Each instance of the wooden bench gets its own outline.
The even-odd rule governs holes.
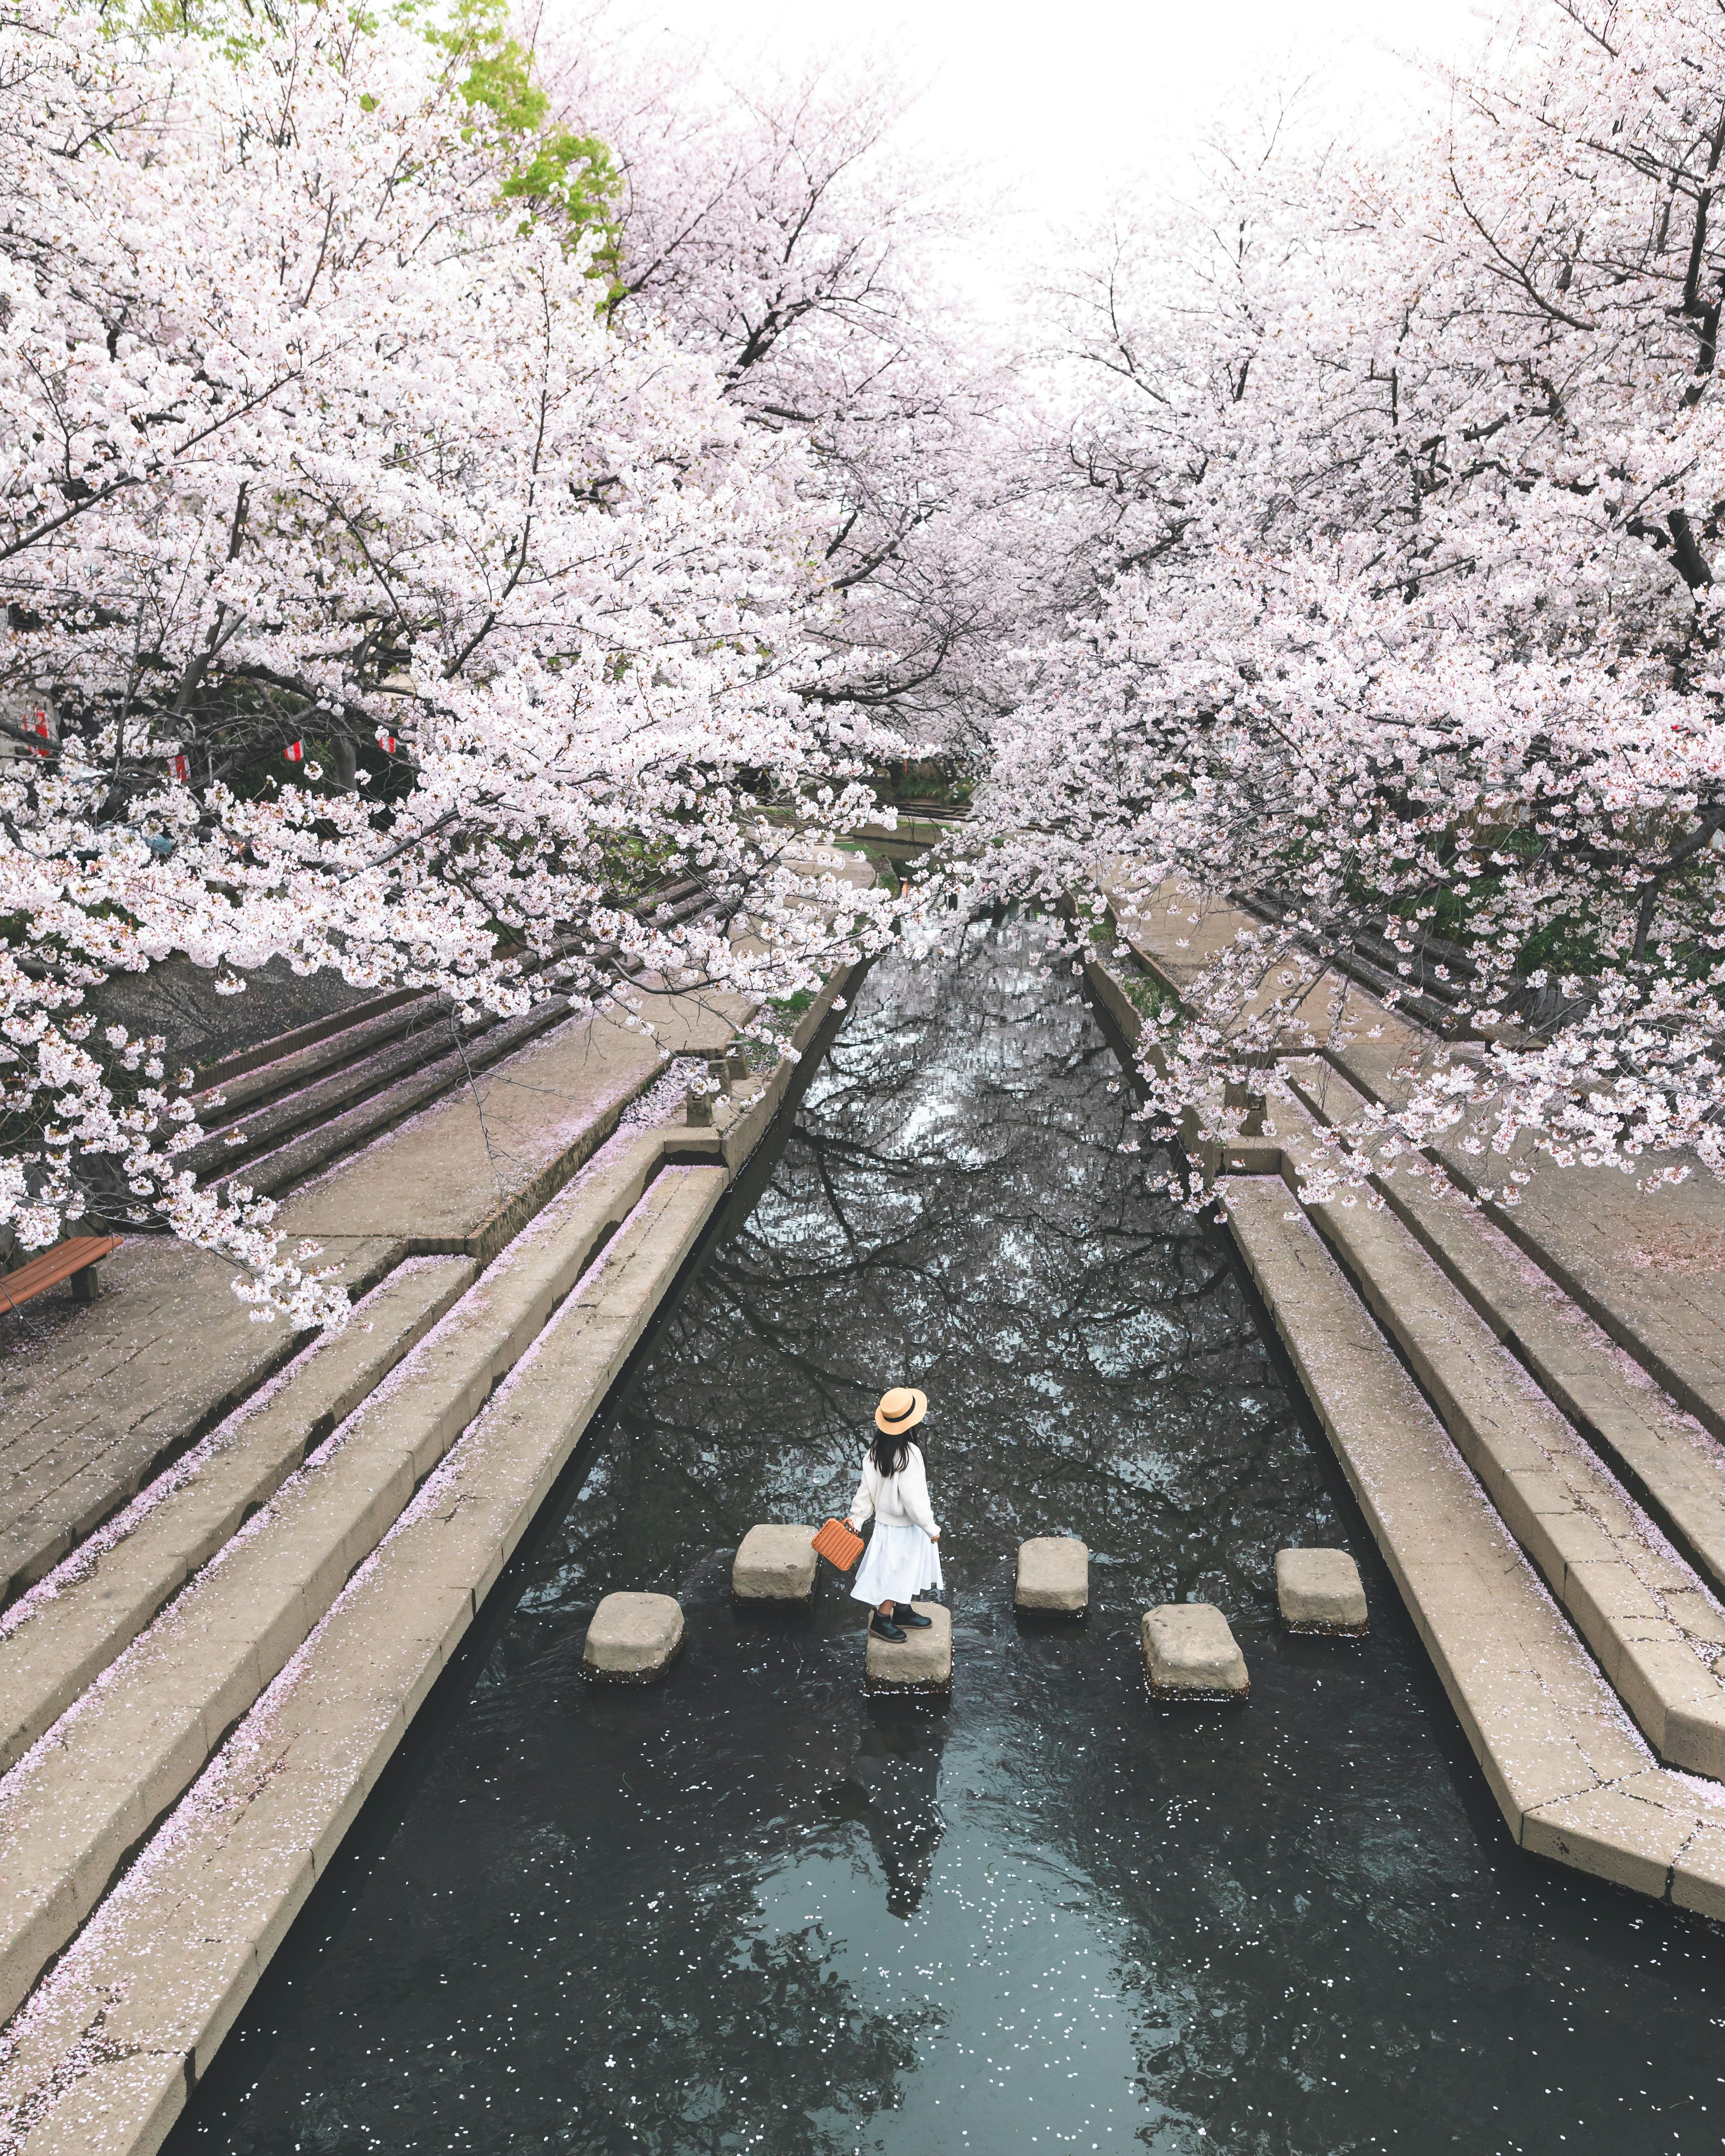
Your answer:
[[[116,1235],[72,1238],[52,1248],[12,1272],[0,1273],[0,1308],[18,1308],[28,1300],[64,1281],[70,1281],[74,1299],[85,1302],[94,1301],[100,1291],[95,1267],[121,1245],[122,1239]]]

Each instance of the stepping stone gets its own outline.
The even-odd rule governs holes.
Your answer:
[[[915,1601],[911,1607],[932,1620],[929,1630],[909,1630],[902,1645],[880,1638],[870,1629],[866,1636],[865,1683],[870,1692],[942,1692],[951,1689],[952,1665],[951,1616],[945,1606],[932,1602]]]
[[[1029,1539],[1021,1544],[1018,1551],[1014,1604],[1020,1609],[1076,1614],[1088,1609],[1088,1547],[1075,1537],[1048,1537]]]
[[[583,1659],[583,1673],[595,1682],[648,1683],[662,1675],[680,1650],[684,1634],[684,1615],[675,1597],[651,1593],[616,1592],[604,1596],[597,1608],[588,1630]]]
[[[1358,1567],[1351,1553],[1341,1548],[1288,1548],[1276,1553],[1276,1573],[1279,1606],[1283,1622],[1290,1632],[1359,1636],[1368,1630],[1368,1607]]]
[[[1142,1625],[1142,1648],[1153,1697],[1161,1700],[1244,1699],[1250,1689],[1247,1667],[1224,1615],[1212,1604],[1189,1603],[1163,1605],[1145,1614]]]
[[[814,1595],[819,1560],[812,1545],[816,1528],[801,1524],[757,1524],[748,1531],[737,1550],[733,1565],[732,1593],[740,1601],[808,1604]]]

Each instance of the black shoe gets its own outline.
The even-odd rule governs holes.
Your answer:
[[[932,1619],[916,1611],[912,1607],[900,1606],[895,1612],[896,1621],[904,1626],[920,1629],[927,1629],[932,1626]]]
[[[870,1630],[874,1635],[896,1643],[903,1643],[906,1636],[905,1631],[894,1621],[883,1617],[877,1613],[871,1620]]]

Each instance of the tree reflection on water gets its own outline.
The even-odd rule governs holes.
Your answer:
[[[649,1462],[656,1502],[643,1508],[634,1472],[618,1485],[633,1562],[670,1584],[705,1537],[736,1541],[756,1517],[819,1517],[849,1502],[860,1448],[880,1392],[896,1382],[923,1386],[932,1404],[921,1437],[943,1525],[942,1562],[960,1596],[1028,1534],[1072,1532],[1158,1599],[1193,1596],[1264,1606],[1263,1552],[1287,1520],[1291,1478],[1302,1507],[1313,1481],[1294,1423],[1228,1266],[1192,1219],[1146,1185],[1167,1163],[1119,1150],[1136,1132],[1117,1064],[1081,1001],[1054,995],[1025,944],[1034,931],[970,932],[953,965],[878,973],[804,1099],[796,1134],[743,1226],[718,1249],[619,1416],[626,1450]]]
[[[1680,2148],[1714,2098],[1712,1942],[1673,1914],[1541,1866],[1512,1848],[1417,1641],[1286,1399],[1219,1250],[1154,1187],[1115,1064],[1081,1001],[1036,969],[1032,930],[973,931],[950,963],[878,965],[742,1218],[713,1248],[595,1438],[580,1486],[510,1573],[464,1681],[422,1724],[176,2132],[172,2156],[447,2149],[606,2156],[935,2156],[1081,2148],[1316,2156],[1379,2148]],[[730,1553],[756,1520],[819,1520],[847,1502],[875,1400],[899,1381],[929,1392],[926,1440],[955,1626],[951,1704],[863,1695],[861,1611],[830,1576],[810,1612],[740,1611],[728,1595]],[[1217,1601],[1233,1620],[1254,1674],[1250,1707],[1178,1713],[1150,1706],[1137,1655],[1138,1612],[1189,1595]],[[625,1586],[677,1592],[689,1640],[667,1681],[641,1691],[590,1689],[578,1676],[584,1626],[600,1594]],[[1274,1549],[1352,1537],[1365,1561],[1373,1631],[1357,1643],[1287,1640],[1273,1627]],[[1039,1532],[1076,1532],[1095,1553],[1087,1623],[1016,1620],[1010,1601],[1015,1544]]]

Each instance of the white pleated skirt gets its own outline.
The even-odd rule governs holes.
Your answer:
[[[908,1602],[927,1591],[944,1589],[937,1545],[922,1529],[912,1523],[886,1526],[877,1519],[851,1590],[852,1597],[876,1607],[884,1601]]]

